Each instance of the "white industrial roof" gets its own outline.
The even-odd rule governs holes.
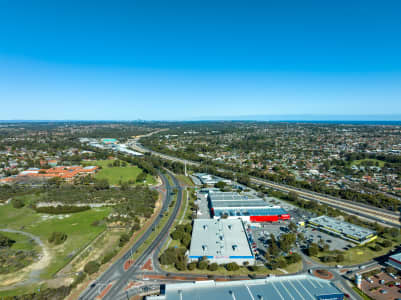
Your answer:
[[[190,248],[189,253],[189,258],[196,258],[206,256],[210,258],[216,257],[252,259],[253,255],[250,247],[242,221],[239,219],[195,219],[194,223]]]
[[[289,300],[287,299],[297,300],[336,299],[343,299],[344,295],[334,284],[327,280],[322,279],[309,275],[294,275],[290,276],[271,277],[264,279],[222,282],[208,281],[202,281],[187,283],[167,284],[165,290],[165,295],[149,297],[145,299],[152,300],[201,300],[205,299],[210,300],[219,300],[248,299],[253,300],[257,299],[270,300]]]

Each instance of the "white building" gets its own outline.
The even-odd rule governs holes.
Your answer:
[[[241,220],[237,219],[195,219],[194,223],[190,248],[188,257],[190,261],[198,261],[200,258],[205,257],[211,262],[222,264],[233,262],[242,265],[245,261],[252,265],[255,261],[254,255],[249,242],[245,228]]]

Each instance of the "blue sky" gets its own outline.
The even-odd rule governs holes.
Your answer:
[[[401,114],[401,1],[395,1],[207,1],[133,1],[0,1],[0,119],[125,119],[192,119],[249,115],[344,115]]]

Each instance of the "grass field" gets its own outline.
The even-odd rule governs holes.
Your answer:
[[[385,162],[380,160],[374,159],[363,159],[361,160],[355,160],[350,164],[353,165],[363,165],[368,162],[372,163],[373,166],[377,165],[375,164],[377,163],[379,167],[383,167],[385,164]]]
[[[77,213],[64,215],[53,215],[39,214],[29,208],[25,207],[17,210],[10,205],[0,206],[0,228],[7,228],[19,230],[31,233],[41,238],[48,248],[52,257],[50,263],[46,269],[41,273],[41,277],[45,279],[50,277],[54,274],[73,258],[85,245],[96,237],[100,233],[105,230],[105,226],[92,226],[91,224],[96,220],[101,220],[110,213],[111,208],[99,208]],[[48,239],[53,231],[58,231],[65,232],[68,236],[67,240],[60,246],[55,246],[48,243]],[[24,247],[24,244],[21,240],[20,247]]]
[[[180,182],[184,184],[189,186],[193,186],[194,184],[191,179],[190,177],[183,175],[176,175],[176,176]]]
[[[22,234],[5,232],[4,231],[0,231],[0,235],[1,234],[15,241],[14,245],[13,243],[11,249],[16,250],[32,250],[39,251],[41,250],[39,245],[35,242],[31,240],[32,239],[27,236]]]
[[[111,185],[118,185],[120,181],[125,182],[129,180],[137,181],[136,180],[137,177],[143,170],[136,166],[116,167],[109,167],[108,165],[114,161],[112,160],[99,160],[101,161],[96,161],[89,163],[92,165],[102,166],[102,169],[96,173],[95,177],[99,179],[107,179]],[[145,183],[150,184],[155,184],[155,179],[151,175],[147,175],[147,179],[146,179]]]
[[[376,241],[379,245],[383,239],[379,238],[374,242],[366,245],[360,246],[355,247],[343,252],[345,260],[340,264],[344,265],[350,265],[363,263],[373,259],[373,258],[381,256],[387,253],[399,243],[399,239],[395,244],[393,241],[393,246],[385,248],[383,246],[381,251],[376,251],[372,249]],[[319,252],[319,257],[326,255],[332,255],[331,251],[326,253],[324,252]],[[339,264],[335,262],[331,262],[329,263],[324,263],[324,264],[332,266]],[[320,260],[315,258],[315,260],[320,261]]]

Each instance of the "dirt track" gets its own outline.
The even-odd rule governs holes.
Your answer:
[[[0,231],[14,233],[22,234],[34,240],[42,249],[42,255],[40,260],[22,269],[15,273],[9,274],[4,275],[1,281],[0,285],[0,289],[3,290],[10,289],[20,285],[31,284],[40,281],[40,274],[43,269],[48,266],[50,262],[51,256],[47,247],[40,239],[40,238],[30,233],[11,229],[0,229]]]

